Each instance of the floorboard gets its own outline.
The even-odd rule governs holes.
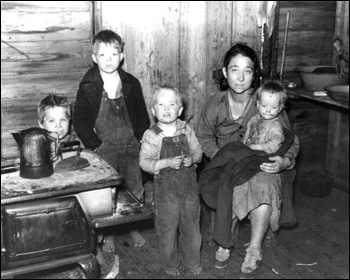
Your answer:
[[[298,219],[298,225],[289,229],[280,229],[277,235],[278,245],[271,247],[264,247],[263,256],[263,264],[258,278],[263,279],[348,279],[349,273],[349,195],[337,189],[333,189],[331,195],[324,197],[313,197],[307,196],[295,189],[295,207]],[[194,276],[182,271],[183,275],[172,277],[164,274],[157,264],[157,252],[154,229],[150,226],[142,232],[147,241],[143,248],[127,247],[128,256],[137,262],[144,270],[145,278],[174,279],[232,279],[237,278],[239,269],[244,257],[245,250],[250,237],[250,227],[249,222],[241,223],[238,244],[233,253],[229,265],[223,269],[214,269],[215,253],[216,247],[209,247],[207,241],[209,235],[208,224],[209,219],[207,211],[203,210],[201,229],[203,235],[202,258],[203,272],[198,276]],[[117,238],[118,243],[122,247],[123,239]],[[125,272],[121,269],[121,277],[128,276],[122,274]]]
[[[296,213],[298,218],[298,225],[288,229],[283,228],[278,231],[277,238],[279,244],[274,246],[264,246],[263,255],[263,262],[258,279],[349,279],[349,194],[333,187],[331,194],[325,197],[312,197],[305,195],[296,187],[294,196]],[[200,275],[195,276],[183,267],[180,268],[181,275],[173,277],[165,273],[158,264],[157,240],[152,219],[118,226],[109,229],[116,233],[116,247],[120,268],[116,279],[236,279],[242,262],[250,235],[250,222],[246,220],[240,223],[238,244],[232,254],[229,265],[223,269],[214,268],[216,246],[211,248],[208,244],[209,230],[209,214],[205,207],[202,207],[201,228],[203,239],[203,244],[201,254],[203,270]],[[147,242],[143,247],[134,248],[129,232],[131,226],[138,229]],[[77,268],[74,273],[68,274],[55,275],[55,279],[77,278]],[[52,279],[53,275],[42,274],[33,278]]]

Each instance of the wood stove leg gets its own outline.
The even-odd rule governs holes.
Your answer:
[[[92,256],[94,257],[90,260],[84,261],[79,262],[79,264],[86,275],[88,279],[99,279],[99,266],[97,260],[95,256]]]

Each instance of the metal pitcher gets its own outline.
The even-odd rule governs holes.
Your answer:
[[[53,138],[50,134],[53,133],[44,129],[33,127],[26,130],[21,131],[17,133],[12,133],[13,136],[20,148],[20,176],[24,178],[35,179],[51,176],[54,172],[53,167],[53,161],[58,157],[56,152],[58,145],[58,140],[59,138],[57,133],[57,138]],[[51,147],[54,141],[54,149]]]

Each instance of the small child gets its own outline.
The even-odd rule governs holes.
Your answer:
[[[40,127],[54,133],[52,135],[53,138],[59,137],[58,144],[70,141],[76,140],[76,135],[70,131],[71,111],[71,105],[66,97],[61,97],[56,95],[50,94],[50,95],[41,100],[39,104],[37,109],[38,117],[38,123]],[[53,146],[52,151],[55,151],[55,149]],[[53,141],[52,143],[54,145],[56,144]],[[56,151],[57,152],[58,147],[56,147]]]
[[[257,90],[257,103],[258,113],[251,117],[247,125],[247,130],[243,139],[244,144],[254,150],[262,150],[269,154],[277,152],[285,139],[283,131],[283,127],[278,116],[279,114],[284,108],[287,97],[286,91],[280,83],[276,81],[268,81]]]
[[[202,157],[202,149],[192,128],[185,122],[178,119],[183,110],[183,102],[180,92],[174,87],[162,87],[156,90],[152,98],[152,113],[158,122],[144,133],[141,146],[140,157],[140,165],[143,170],[154,175],[154,190],[155,222],[159,245],[159,262],[162,268],[170,275],[178,275],[180,260],[195,276],[201,272],[200,256],[201,236],[199,225],[200,212],[199,193],[196,177],[196,163],[200,162]]]
[[[96,64],[88,70],[80,83],[75,102],[73,120],[74,128],[86,148],[93,150],[124,177],[126,187],[136,197],[142,201],[144,189],[142,185],[142,175],[139,163],[140,141],[144,132],[149,128],[150,123],[147,110],[143,96],[140,83],[135,77],[125,71],[120,67],[124,58],[122,38],[112,30],[102,30],[94,36],[92,44],[93,53],[92,58]],[[146,242],[137,230],[132,230],[131,235],[135,247],[141,246]],[[114,235],[105,237],[104,246],[105,251],[115,251]]]

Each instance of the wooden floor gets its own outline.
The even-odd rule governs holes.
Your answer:
[[[297,227],[289,229],[280,229],[277,236],[279,244],[272,247],[265,247],[263,253],[263,261],[259,279],[349,279],[349,194],[334,188],[329,196],[320,198],[303,195],[296,187],[295,194],[295,206],[299,222]],[[201,225],[203,237],[202,258],[203,271],[200,275],[194,276],[181,267],[181,276],[172,277],[163,272],[160,268],[157,261],[157,243],[152,220],[144,221],[112,228],[117,233],[117,253],[119,257],[119,273],[115,278],[120,279],[236,279],[244,256],[246,245],[249,241],[250,227],[248,222],[242,223],[239,234],[240,238],[237,247],[232,254],[230,264],[224,269],[214,269],[215,253],[216,247],[209,247],[207,241],[209,216],[203,207]],[[130,226],[137,228],[146,240],[146,244],[139,248],[134,248],[129,233]],[[78,278],[75,273],[73,278]]]
[[[277,236],[279,244],[272,247],[265,247],[263,254],[263,264],[259,278],[264,279],[349,279],[349,195],[337,189],[333,189],[329,196],[320,198],[306,196],[297,190],[295,194],[295,205],[299,223],[296,227],[289,229],[280,229]],[[125,279],[150,279],[154,278],[165,279],[204,279],[236,279],[245,253],[245,244],[249,242],[250,230],[249,223],[244,223],[240,230],[240,237],[237,248],[233,253],[229,265],[223,269],[217,269],[213,266],[215,259],[215,247],[209,247],[207,243],[209,218],[207,212],[203,211],[202,227],[203,239],[202,258],[203,272],[198,276],[191,275],[188,271],[182,270],[182,275],[175,277],[170,277],[160,269],[157,263],[157,242],[151,221],[141,223],[143,228],[140,232],[148,242],[141,248],[134,248],[125,227],[117,238],[118,250],[120,261],[120,272],[118,277]]]

